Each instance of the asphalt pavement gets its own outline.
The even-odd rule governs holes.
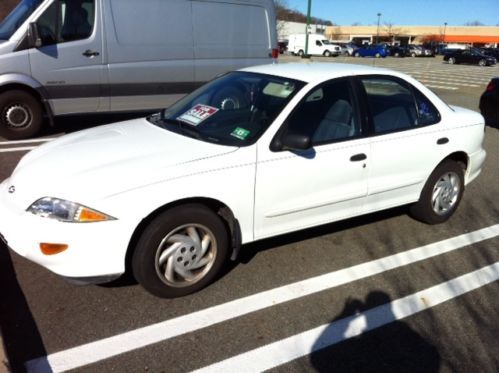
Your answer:
[[[366,371],[419,372],[475,371],[494,372],[499,371],[499,324],[496,319],[499,312],[499,175],[499,129],[487,127],[484,146],[488,154],[482,174],[468,186],[458,211],[450,221],[434,227],[412,220],[403,207],[306,230],[246,245],[238,262],[230,265],[219,280],[201,292],[183,298],[164,300],[149,295],[129,278],[104,286],[75,287],[48,271],[18,256],[0,244],[0,330],[12,370],[100,372],[183,372],[199,369],[203,371],[348,372]],[[326,61],[371,64],[405,71],[428,85],[447,102],[477,110],[479,96],[492,76],[499,75],[499,67],[449,66],[439,58],[367,59],[317,57],[311,63]],[[8,177],[21,157],[32,147],[68,132],[129,117],[120,115],[59,118],[56,128],[47,131],[35,141],[16,143],[0,140],[0,180]],[[295,57],[283,57],[281,62],[292,61],[309,62]]]

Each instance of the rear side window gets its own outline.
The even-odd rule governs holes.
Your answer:
[[[95,0],[76,1],[68,0],[58,0],[53,3],[40,17],[37,22],[40,35],[44,45],[48,45],[85,39],[89,38],[92,34],[94,26],[95,14]]]
[[[437,123],[440,119],[440,115],[432,103],[421,93],[407,83],[394,79],[383,77],[370,77],[361,79],[362,84],[365,90],[374,128],[376,134],[386,133],[404,130]]]

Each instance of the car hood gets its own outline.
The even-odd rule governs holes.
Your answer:
[[[239,148],[213,144],[186,137],[158,127],[143,119],[128,121],[99,127],[65,136],[41,146],[27,154],[18,165],[8,183],[16,187],[15,197],[19,205],[31,204],[38,199],[47,196],[75,200],[81,203],[103,198],[146,185],[181,176],[191,170],[194,163],[236,151]]]

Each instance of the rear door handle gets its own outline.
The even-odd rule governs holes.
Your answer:
[[[442,145],[448,143],[449,141],[449,139],[445,137],[438,139],[437,142],[438,145]]]
[[[358,154],[351,156],[350,161],[355,162],[359,161],[363,161],[363,160],[367,159],[367,158],[366,154],[362,153]]]
[[[99,56],[99,52],[90,50],[86,50],[82,55],[86,57],[94,57]]]

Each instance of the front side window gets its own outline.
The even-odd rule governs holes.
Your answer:
[[[152,123],[169,130],[204,141],[231,146],[247,146],[252,144],[261,136],[292,98],[306,84],[300,81],[268,75],[244,72],[233,72],[216,79],[190,94],[163,112],[160,117],[151,116],[149,119]]]
[[[394,79],[383,77],[361,78],[362,84],[366,94],[375,134],[379,134],[392,132],[414,128],[420,126],[437,123],[440,118],[438,111],[430,101],[421,93],[407,83]]]
[[[48,45],[86,39],[90,37],[93,31],[95,15],[95,0],[89,0],[78,1],[69,0],[58,0],[53,3],[42,15],[37,22],[40,36],[44,45]]]
[[[329,82],[313,89],[297,107],[285,123],[285,132],[309,136],[314,146],[338,141],[346,140],[350,138],[358,137],[361,133],[360,124],[356,114],[355,105],[351,88],[348,79],[343,79],[335,81]]]

